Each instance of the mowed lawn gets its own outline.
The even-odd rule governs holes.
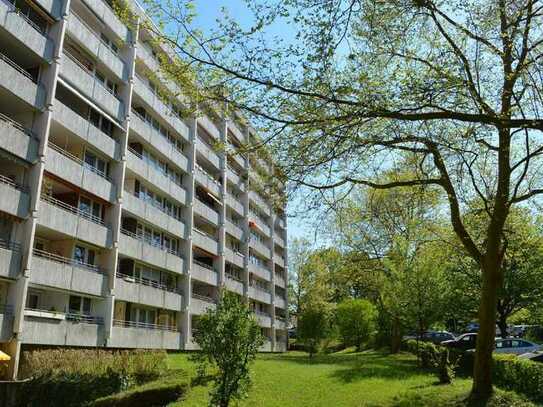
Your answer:
[[[436,375],[417,369],[415,358],[410,354],[389,355],[374,351],[368,351],[359,353],[340,353],[318,356],[310,363],[306,353],[294,352],[286,354],[260,355],[253,367],[254,384],[247,399],[241,402],[238,406],[265,407],[303,407],[401,406],[456,406],[469,392],[471,381],[467,379],[457,379],[453,385],[444,386],[436,384]],[[182,401],[171,404],[171,406],[202,407],[207,406],[209,386],[198,385],[192,387]],[[195,365],[189,361],[186,354],[171,354],[169,360],[172,368],[183,368],[195,376]],[[531,404],[520,402],[506,405],[528,406]]]

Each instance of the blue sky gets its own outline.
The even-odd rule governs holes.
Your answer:
[[[206,33],[211,30],[217,25],[216,20],[221,17],[221,10],[224,6],[226,8],[230,17],[235,18],[241,25],[250,25],[252,21],[250,12],[245,6],[245,2],[241,0],[230,0],[226,1],[220,0],[195,0],[198,16],[193,24]],[[314,234],[314,228],[309,220],[312,216],[304,216],[304,220],[301,216],[296,217],[289,217],[288,222],[288,234],[289,240],[295,237],[307,237],[312,239]],[[285,27],[281,27],[281,35],[288,34],[289,30],[285,30]],[[296,204],[292,201],[289,206],[294,207]],[[295,199],[303,199],[303,197],[298,197]]]

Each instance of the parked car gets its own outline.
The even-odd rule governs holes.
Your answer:
[[[495,353],[515,354],[519,355],[531,352],[535,352],[540,350],[541,346],[537,344],[523,339],[509,338],[495,338]]]
[[[543,362],[543,352],[539,351],[535,351],[537,352],[531,352],[519,355],[519,358],[526,359],[536,362]]]
[[[468,333],[461,335],[452,340],[448,340],[441,342],[441,345],[451,348],[461,350],[466,350],[475,349],[476,345],[477,333]]]
[[[426,331],[421,335],[423,336],[419,339],[425,342],[431,342],[435,344],[439,344],[446,340],[451,340],[455,338],[453,334],[449,332],[445,331]],[[412,332],[407,335],[403,336],[403,341],[410,340],[418,340],[418,335]]]

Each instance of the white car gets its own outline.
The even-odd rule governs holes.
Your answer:
[[[541,349],[541,345],[522,339],[512,338],[495,338],[495,353],[514,354],[519,355],[531,352],[535,352]]]

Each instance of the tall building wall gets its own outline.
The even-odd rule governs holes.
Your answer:
[[[179,95],[179,88],[160,73],[157,55],[162,53],[142,24],[129,31],[104,0],[41,0],[19,1],[0,0],[0,348],[11,355],[15,375],[21,347],[32,345],[121,348],[195,349],[191,334],[198,326],[198,316],[215,306],[221,286],[247,298],[267,339],[262,351],[286,351],[287,292],[286,287],[286,221],[283,209],[272,204],[271,188],[260,174],[273,174],[273,162],[254,153],[243,155],[238,149],[258,136],[237,116],[226,117],[220,112],[188,118],[181,115],[181,100],[163,97],[165,89]],[[213,148],[218,144],[229,146],[226,150]],[[145,18],[134,3],[133,10]]]

